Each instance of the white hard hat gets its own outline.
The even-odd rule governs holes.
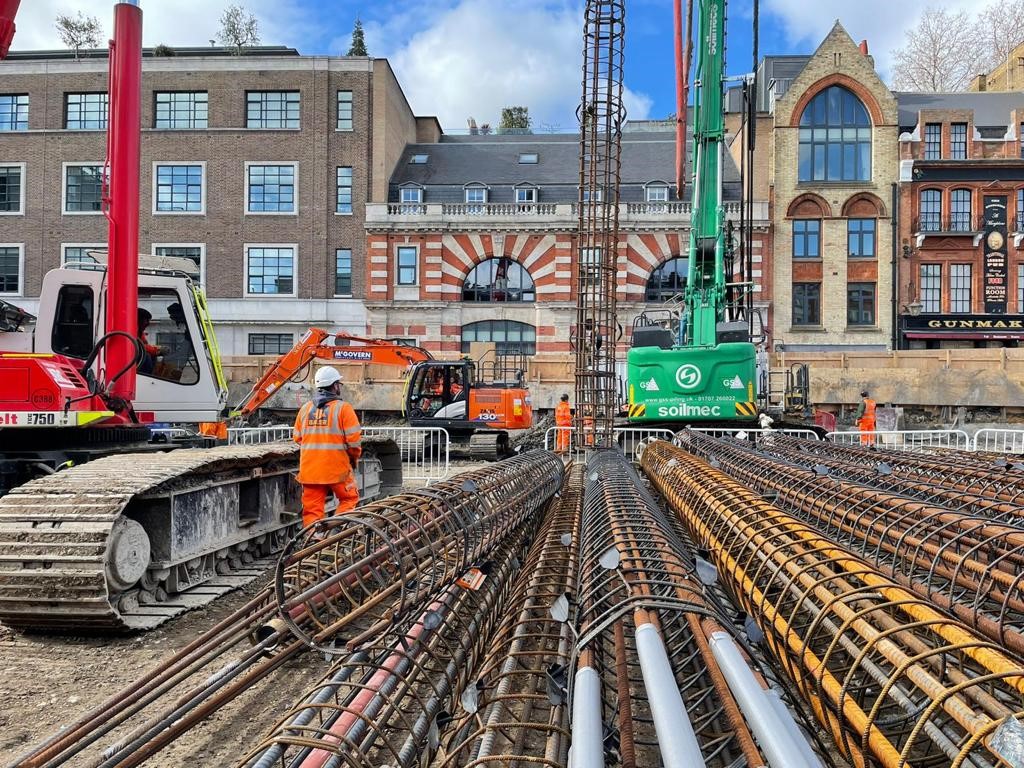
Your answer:
[[[315,386],[318,388],[327,388],[331,386],[335,383],[341,381],[341,376],[335,368],[329,366],[325,366],[318,369],[315,375]]]

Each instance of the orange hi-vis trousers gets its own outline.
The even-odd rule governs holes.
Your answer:
[[[359,501],[358,490],[354,476],[350,474],[347,479],[335,484],[304,484],[302,494],[302,506],[303,526],[308,527],[319,520],[324,519],[326,500],[328,492],[333,493],[338,502],[334,515],[344,514],[355,509]]]
[[[871,434],[865,434],[875,431],[876,427],[876,422],[874,418],[870,418],[861,417],[858,421],[858,428],[861,433],[860,439],[861,445],[873,445],[875,442],[875,435]]]

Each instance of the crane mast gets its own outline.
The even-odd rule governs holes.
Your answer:
[[[693,95],[692,203],[688,275],[685,297],[689,327],[681,342],[690,346],[705,347],[714,346],[717,341],[717,325],[725,318],[726,286],[725,263],[725,215],[723,206],[722,167],[724,140],[723,90],[725,50],[725,0],[701,0],[699,13],[698,52]]]

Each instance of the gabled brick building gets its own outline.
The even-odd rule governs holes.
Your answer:
[[[900,346],[904,348],[945,348],[997,346],[1019,346],[1024,338],[1024,254],[1021,247],[1024,236],[1024,93],[898,93],[900,121]]]
[[[472,341],[494,341],[500,350],[568,360],[571,352],[570,330],[575,317],[577,250],[575,230],[581,195],[578,185],[578,138],[574,135],[508,135],[500,136],[441,136],[438,142],[409,145],[392,176],[388,202],[367,206],[367,310],[370,333],[408,338],[438,353],[468,352]],[[621,345],[627,344],[634,316],[682,292],[686,276],[690,207],[687,196],[679,200],[670,179],[674,165],[674,137],[664,124],[630,124],[623,134],[622,182],[619,203],[620,232],[618,262]],[[768,253],[766,200],[754,204],[756,229],[754,251],[755,302],[765,305],[764,278]],[[739,219],[739,181],[735,166],[727,159],[725,203],[729,216]]]

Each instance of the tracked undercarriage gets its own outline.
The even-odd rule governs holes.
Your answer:
[[[0,498],[0,622],[19,629],[99,633],[150,629],[179,614],[204,604],[258,576],[269,559],[301,525],[299,490],[292,476],[298,465],[298,449],[292,443],[275,443],[112,455],[22,484]],[[373,501],[401,486],[401,460],[393,441],[364,439],[364,455],[358,475],[362,501]]]

